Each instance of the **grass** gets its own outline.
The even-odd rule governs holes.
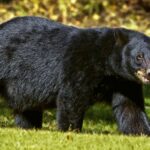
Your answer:
[[[39,150],[47,150],[45,149],[54,150],[66,150],[64,149],[71,150],[112,150],[110,149],[119,150],[134,150],[132,149],[141,150],[149,150],[150,146],[150,142],[148,138],[143,136],[144,137],[129,137],[121,135],[115,135],[107,134],[109,135],[103,134],[96,134],[98,133],[92,134],[85,133],[80,134],[70,133],[62,133],[54,131],[46,131],[42,130],[38,131],[33,130],[28,131],[17,129],[12,129],[6,128],[8,129],[0,129],[0,141],[1,149],[3,150],[7,149],[14,150],[34,149]]]
[[[68,132],[64,133],[62,132],[58,132],[56,127],[55,110],[49,111],[45,111],[44,113],[43,128],[40,130],[25,130],[16,128],[14,122],[12,112],[7,107],[5,103],[1,99],[0,104],[0,150],[36,150],[66,150],[150,150],[150,138],[145,136],[125,136],[118,132],[116,124],[111,112],[111,108],[109,106],[102,104],[97,104],[92,107],[87,111],[83,125],[83,129],[82,133],[78,133]],[[145,96],[146,111],[150,118],[150,100],[149,96],[150,87],[148,86],[144,88]]]

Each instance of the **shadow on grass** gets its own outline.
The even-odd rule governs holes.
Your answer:
[[[86,112],[85,119],[90,120],[91,120],[96,123],[100,121],[101,120],[102,120],[109,123],[113,123],[114,121],[112,114],[112,112],[111,107],[103,103],[99,103],[97,104],[96,104],[89,108],[90,109]]]
[[[109,107],[104,104],[97,104],[89,108],[85,115],[84,121],[85,121],[87,125],[89,121],[91,125],[94,125],[95,126],[101,122],[104,122],[110,124],[114,123],[113,116],[112,118],[112,113],[110,107]],[[11,109],[9,109],[7,105],[2,98],[1,100],[0,98],[0,127],[7,127],[11,128],[12,127],[16,127],[14,123],[14,117]],[[48,110],[45,111],[43,117],[43,126],[42,130],[52,130],[56,131],[57,130],[56,123],[56,112],[54,109],[50,111]],[[86,128],[86,129],[87,130],[83,129],[83,133],[91,133],[95,132],[100,134],[103,133],[109,133],[106,131],[102,131],[99,129],[95,129],[94,131],[91,129]]]
[[[111,107],[107,105],[102,103],[100,105],[99,103],[94,105],[89,108],[85,115],[83,129],[81,133],[84,134],[119,134],[117,130],[116,123],[112,114],[112,112]],[[11,109],[9,109],[6,103],[3,99],[0,98],[0,127],[3,128],[14,128],[16,127],[14,123],[14,117]],[[57,131],[56,122],[56,110],[54,109],[50,110],[48,110],[44,111],[43,120],[43,126],[42,130],[51,131]],[[144,95],[146,99],[146,105],[148,108],[149,110],[150,104],[150,86],[146,85],[145,87],[144,85]],[[150,113],[150,112],[148,113],[149,115]]]
[[[88,121],[86,122],[90,121],[93,123],[91,124],[96,124],[102,121],[103,122],[110,124],[113,124],[115,122],[113,117],[112,114],[111,107],[105,104],[96,104],[89,108],[90,109],[86,112],[84,120]],[[13,117],[12,110],[8,108],[8,107],[4,100],[2,99],[0,99],[0,126],[15,126],[13,121]],[[56,114],[55,110],[51,110],[53,111],[45,111],[44,113],[44,117],[43,121],[46,125],[47,127],[50,123],[55,121],[56,123]],[[144,85],[144,95],[146,99],[148,99],[150,98],[150,85],[146,85],[145,87]],[[149,100],[146,101],[146,106],[150,107],[150,104]]]
[[[109,105],[104,104],[100,103],[102,104],[98,104],[94,105],[91,107],[89,109],[86,113],[84,119],[83,126],[81,134],[114,134],[118,134],[118,133],[115,127],[114,129],[114,124],[116,125],[115,121],[112,115],[111,107],[107,106]],[[51,131],[59,131],[57,130],[56,119],[56,111],[54,110],[50,111],[45,111],[44,113],[43,126],[42,130]],[[71,132],[73,132],[72,130]]]
[[[95,105],[94,105],[86,112],[85,117],[83,129],[83,133],[96,134],[94,133],[99,134],[113,134],[115,133],[116,135],[116,123],[113,116],[112,111],[110,106],[103,103],[99,103]]]
[[[100,104],[98,103],[89,108],[85,115],[83,128],[82,133],[83,134],[119,134],[117,130],[116,123],[112,114],[112,112],[111,107],[107,105],[102,103]],[[7,104],[5,103],[3,99],[0,99],[0,127],[3,128],[15,128],[14,119],[13,115],[12,110],[8,108]],[[42,130],[51,131],[57,131],[56,122],[56,110],[54,109],[52,110],[47,110],[44,112],[43,119],[43,126]],[[144,86],[144,94],[146,99],[149,99],[150,91],[150,86]],[[149,100],[146,100],[146,106],[150,106]]]
[[[10,110],[6,102],[1,98],[0,99],[0,127],[14,127],[13,114],[11,108]]]

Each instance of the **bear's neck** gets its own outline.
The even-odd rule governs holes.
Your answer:
[[[100,72],[98,73],[103,75],[110,76],[122,76],[127,73],[125,73],[123,68],[122,67],[122,55],[124,47],[124,45],[121,45],[118,49],[118,46],[116,46],[116,40],[114,34],[114,29],[112,28],[102,28],[98,29],[94,28],[96,29],[88,29],[87,34],[87,36],[85,36],[85,41],[89,41],[86,43],[81,43],[84,44],[86,49],[88,49],[88,51],[87,51],[90,55],[91,58],[88,58],[94,61],[90,63],[92,64],[93,62],[93,68],[96,68],[95,72]]]
[[[104,74],[108,75],[111,74],[111,75],[115,73],[114,70],[113,63],[108,59],[112,59],[111,58],[115,49],[115,41],[114,32],[112,28],[102,28],[98,29],[96,28],[94,29],[87,29],[87,36],[85,36],[85,41],[89,41],[86,43],[82,43],[87,51],[90,55],[90,60],[94,61],[93,62],[93,67],[98,69],[97,71],[104,75]],[[120,51],[118,51],[116,56],[114,58],[119,60],[120,56]],[[121,67],[119,66],[115,66],[119,68]],[[92,62],[91,63],[92,65]]]
[[[92,29],[81,29],[80,32],[79,36],[77,36],[75,41],[73,43],[73,50],[71,50],[71,56],[69,55],[71,61],[79,70],[83,70],[86,72],[90,72],[90,71],[98,77],[101,76],[119,76],[120,73],[121,77],[124,73],[121,65],[122,61],[122,50],[124,46],[123,44],[122,47],[118,48],[116,46],[116,40],[114,36],[114,29],[110,28],[104,28],[96,29],[98,28],[94,28]]]

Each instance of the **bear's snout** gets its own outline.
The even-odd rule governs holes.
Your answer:
[[[150,69],[149,68],[147,69],[143,69],[137,70],[135,74],[136,74],[137,78],[143,83],[146,84],[150,84]]]

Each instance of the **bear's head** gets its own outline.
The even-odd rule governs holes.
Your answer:
[[[129,30],[122,28],[120,28],[115,30],[114,34],[116,41],[115,48],[118,49],[121,57],[120,61],[121,61],[120,67],[120,71],[123,75],[129,79],[139,81],[143,83],[150,83],[150,38],[147,36],[141,33],[135,31]]]

